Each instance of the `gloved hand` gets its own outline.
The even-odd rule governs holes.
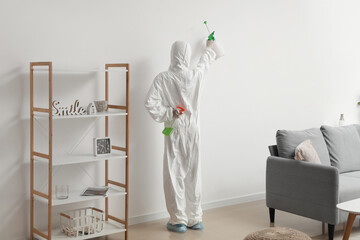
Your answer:
[[[176,109],[173,109],[173,117],[175,118],[179,118],[180,116],[181,115],[180,110]]]
[[[207,40],[206,45],[208,47],[214,50],[215,46],[215,44],[213,40]]]
[[[183,108],[178,106],[177,108],[173,109],[173,114],[174,118],[178,118],[184,113],[185,109]]]
[[[217,40],[216,42],[212,40],[207,40],[206,46],[209,48],[211,48],[216,54],[216,58],[214,59],[217,59],[225,55],[224,49],[222,47]]]

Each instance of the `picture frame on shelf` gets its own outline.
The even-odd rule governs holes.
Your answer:
[[[111,153],[111,141],[110,137],[104,137],[102,138],[94,138],[94,154],[95,156],[99,156],[110,155]]]

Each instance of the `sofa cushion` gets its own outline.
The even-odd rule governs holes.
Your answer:
[[[354,124],[349,126],[354,126],[356,128],[359,135],[360,137],[360,124]]]
[[[342,202],[352,200],[358,198],[360,198],[360,190],[359,192],[360,186],[360,179],[357,177],[351,177],[344,174],[340,174],[339,179],[339,202]]]
[[[276,136],[277,145],[279,156],[281,157],[294,159],[295,154],[295,150],[298,145],[304,141],[309,139],[312,143],[314,148],[318,155],[322,164],[330,166],[330,160],[328,151],[322,134],[319,128],[314,128],[305,130],[301,131],[278,130]]]
[[[341,176],[351,177],[355,178],[359,178],[358,180],[360,181],[360,171],[352,171],[354,172],[350,172],[342,173]]]
[[[340,127],[322,126],[321,129],[329,152],[331,163],[334,166],[338,168],[340,173],[360,170],[360,138],[357,125],[351,125],[347,126]]]
[[[352,172],[344,173],[339,175],[339,203],[351,200],[358,198],[360,198],[360,190],[359,192],[360,186],[360,172],[358,171],[354,171],[356,172]],[[339,218],[338,222],[340,223],[342,222],[346,222],[348,215],[348,213],[344,211],[339,211]]]

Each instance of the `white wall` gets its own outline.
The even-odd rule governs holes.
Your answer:
[[[265,167],[268,145],[275,143],[275,133],[277,129],[301,129],[337,123],[340,113],[344,113],[348,122],[359,122],[359,110],[355,103],[359,100],[360,80],[360,65],[359,1],[329,0],[267,0],[179,1],[168,0],[140,1],[124,1],[66,0],[56,1],[34,0],[30,1],[12,0],[0,0],[0,100],[1,104],[0,127],[0,178],[0,239],[27,239],[29,224],[29,89],[28,70],[30,61],[52,60],[55,68],[75,68],[98,67],[107,62],[129,62],[131,66],[131,175],[130,216],[136,220],[146,219],[146,215],[165,212],[162,184],[162,157],[163,145],[162,126],[152,121],[143,107],[144,98],[155,74],[168,69],[170,44],[176,40],[187,40],[193,45],[196,61],[201,47],[201,41],[207,34],[202,22],[208,20],[210,28],[216,30],[216,36],[226,49],[227,56],[216,62],[208,74],[203,92],[201,117],[203,176],[203,203],[213,203],[228,199],[236,202],[261,196],[265,189]],[[85,102],[91,98],[87,92],[76,93],[77,97]],[[63,90],[74,82],[63,80],[60,84]],[[72,100],[73,93],[66,93],[67,100]],[[94,92],[94,87],[86,87],[90,92]],[[82,78],[85,84],[85,76],[71,76]]]

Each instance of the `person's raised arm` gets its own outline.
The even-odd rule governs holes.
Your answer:
[[[208,40],[206,44],[207,46],[198,63],[195,69],[195,71],[199,72],[202,76],[208,70],[211,64],[215,61],[216,55],[215,51],[213,50],[214,46],[214,41],[211,40],[211,41]]]

